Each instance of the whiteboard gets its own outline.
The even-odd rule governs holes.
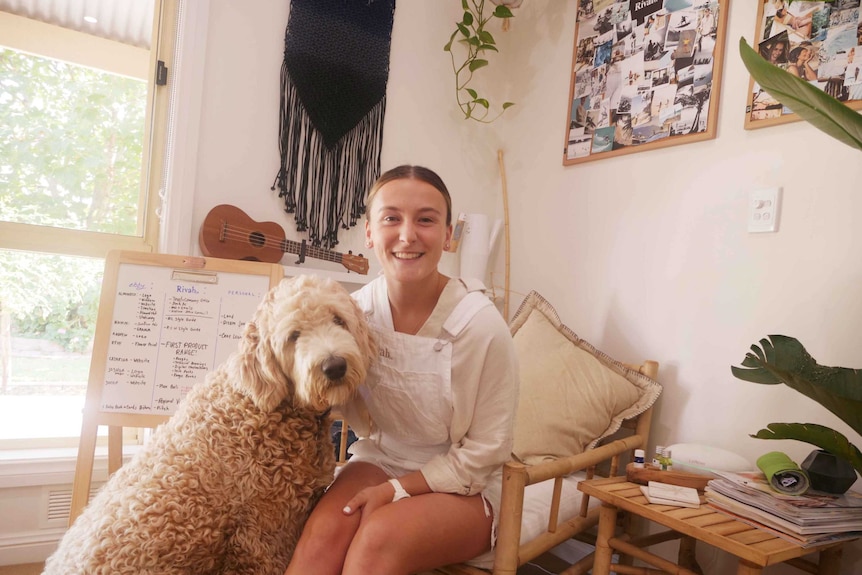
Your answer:
[[[224,272],[197,272],[126,263],[119,266],[100,406],[101,411],[166,415],[171,415],[193,385],[203,380],[208,373],[223,363],[237,348],[244,327],[269,289],[270,279],[269,275],[252,275]]]
[[[169,419],[189,390],[237,349],[243,330],[267,292],[284,278],[284,271],[279,264],[114,250],[107,254],[96,327],[71,501],[70,525],[88,503],[98,427],[106,424],[109,428],[108,468],[112,474],[122,464],[122,427],[154,427]]]

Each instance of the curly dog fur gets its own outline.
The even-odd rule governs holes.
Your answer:
[[[59,547],[46,563],[45,575],[117,575],[219,573],[282,575],[310,510],[332,480],[335,464],[327,414],[330,406],[343,403],[355,392],[376,352],[362,312],[340,284],[308,275],[283,281],[270,291],[245,329],[239,348],[224,364],[192,389],[171,419],[157,429],[149,443],[104,486],[65,535]]]

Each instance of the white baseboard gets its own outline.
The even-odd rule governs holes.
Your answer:
[[[64,527],[59,529],[43,530],[36,532],[17,534],[13,536],[0,536],[0,566],[17,565],[22,564],[43,562],[56,548],[65,531]]]

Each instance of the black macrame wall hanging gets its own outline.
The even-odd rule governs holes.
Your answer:
[[[364,196],[379,174],[391,37],[396,0],[292,0],[285,36],[284,60],[281,72],[281,97],[279,127],[279,146],[281,165],[273,186],[284,200],[286,212],[295,214],[296,231],[307,232],[312,245],[330,248],[338,243],[338,230],[354,226],[365,210]]]

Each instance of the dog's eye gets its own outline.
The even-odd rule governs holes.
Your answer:
[[[333,323],[338,326],[344,327],[345,325],[345,321],[340,317],[336,315],[333,319]]]
[[[300,331],[296,330],[292,332],[291,333],[288,339],[290,342],[294,342],[298,340],[300,336]]]

